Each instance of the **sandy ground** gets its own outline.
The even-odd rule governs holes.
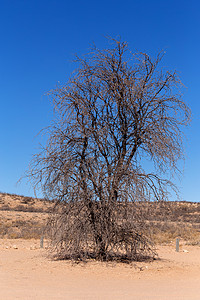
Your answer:
[[[0,298],[5,300],[14,299],[26,300],[31,299],[47,300],[54,299],[125,299],[150,300],[178,299],[185,300],[200,299],[200,247],[196,246],[182,246],[178,254],[175,250],[175,245],[158,247],[158,251],[160,259],[153,262],[137,263],[131,265],[108,263],[110,264],[103,263],[91,262],[86,264],[82,263],[77,265],[73,265],[65,261],[54,261],[47,257],[47,253],[45,249],[39,249],[39,241],[29,240],[0,240]]]

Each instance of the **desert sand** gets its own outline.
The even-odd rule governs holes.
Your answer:
[[[45,300],[50,299],[131,299],[143,300],[186,299],[200,299],[200,246],[195,246],[181,245],[180,252],[176,252],[174,242],[170,245],[164,246],[159,246],[157,250],[160,259],[150,262],[140,262],[129,265],[120,263],[108,263],[92,262],[75,264],[65,261],[56,261],[50,258],[46,249],[39,249],[40,240],[20,240],[2,239],[0,242],[0,299],[18,299],[22,300],[35,299]]]

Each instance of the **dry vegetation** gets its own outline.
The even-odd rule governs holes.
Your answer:
[[[14,194],[0,193],[0,238],[22,238],[26,239],[33,238],[40,238],[43,233],[44,232],[48,216],[52,204],[42,199],[37,199],[30,197],[26,197]]]
[[[153,203],[142,203],[142,208],[145,218],[150,226],[153,241],[157,244],[169,243],[178,237],[182,239],[188,243],[193,245],[200,244],[200,203],[186,202],[155,202]],[[35,238],[40,238],[44,231],[52,205],[49,201],[16,195],[3,193],[0,193],[0,238],[22,238],[26,239]]]
[[[200,203],[180,201],[181,202],[161,202],[147,203],[143,204],[143,211],[145,215],[145,219],[148,220],[151,230],[152,237],[154,242],[159,244],[164,243],[168,243],[172,241],[177,238],[181,238],[191,244],[200,244]]]

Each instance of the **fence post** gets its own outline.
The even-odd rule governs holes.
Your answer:
[[[179,252],[179,238],[177,238],[176,241],[176,252]]]
[[[43,234],[40,239],[40,248],[43,248],[43,243],[44,239]]]

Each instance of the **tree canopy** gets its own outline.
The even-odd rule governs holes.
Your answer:
[[[108,49],[102,50],[95,48],[85,57],[77,57],[78,68],[67,84],[57,88],[50,93],[53,99],[57,117],[56,121],[49,129],[49,138],[47,143],[39,154],[34,157],[30,174],[36,185],[41,184],[46,195],[51,199],[57,199],[51,224],[52,241],[59,254],[68,258],[74,258],[93,257],[103,259],[121,257],[132,260],[140,256],[148,255],[152,249],[144,228],[145,223],[139,210],[135,203],[139,201],[160,200],[167,199],[168,189],[176,186],[164,175],[169,172],[176,172],[178,168],[178,161],[184,157],[183,148],[183,135],[182,128],[190,122],[190,110],[182,99],[180,90],[181,84],[176,72],[167,71],[159,66],[163,56],[161,52],[156,58],[152,59],[145,53],[131,53],[126,42],[114,41],[112,47]],[[143,158],[150,160],[153,164],[152,171],[147,172],[142,164]]]

